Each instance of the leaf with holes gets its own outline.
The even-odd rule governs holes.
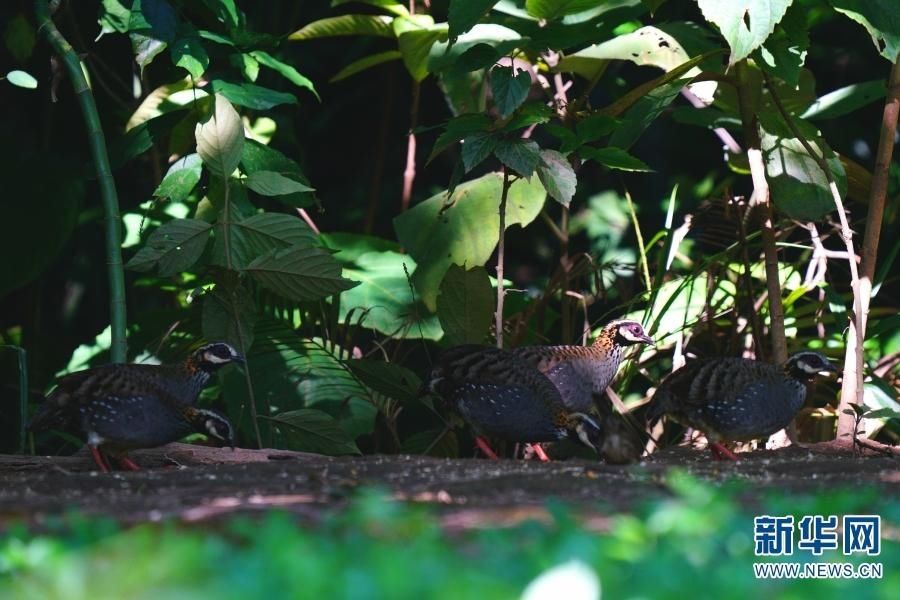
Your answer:
[[[301,301],[319,300],[356,286],[358,282],[346,279],[341,276],[341,264],[333,258],[330,252],[317,247],[301,247],[271,252],[256,259],[247,266],[245,271],[266,288],[286,298]]]
[[[495,303],[492,285],[487,271],[482,267],[476,267],[468,270],[458,265],[451,265],[441,282],[439,295],[437,299],[437,314],[445,334],[444,340],[449,345],[472,344],[482,344],[487,335],[494,311]]]
[[[198,123],[195,130],[198,153],[209,170],[215,175],[222,178],[228,177],[237,167],[240,161],[244,142],[243,127],[238,113],[227,99],[216,93],[215,98],[215,107],[213,115],[203,123]]]
[[[278,414],[270,419],[273,423],[285,436],[289,449],[335,456],[336,455],[361,454],[355,442],[340,425],[335,418],[320,410],[305,408]]]
[[[837,10],[864,27],[871,37],[877,51],[891,63],[896,62],[900,53],[900,13],[896,0],[833,0],[829,3]]]
[[[186,270],[193,266],[200,257],[206,245],[212,225],[206,222],[195,219],[174,219],[155,230],[149,237],[146,243],[125,266],[131,270],[146,272],[158,267],[160,276],[166,277]]]
[[[719,0],[698,0],[698,4],[705,18],[719,28],[721,34],[729,44],[731,51],[729,66],[733,65],[745,58],[762,45],[773,32],[775,27],[784,16],[792,0],[730,0],[726,2]]]

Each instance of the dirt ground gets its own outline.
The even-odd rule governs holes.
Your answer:
[[[133,458],[145,468],[139,472],[96,473],[86,454],[69,457],[0,456],[0,529],[22,520],[38,528],[50,518],[73,511],[106,516],[128,523],[174,518],[186,522],[197,522],[278,507],[311,522],[344,505],[359,486],[377,486],[397,499],[436,505],[447,528],[464,528],[517,522],[527,518],[547,518],[546,503],[551,497],[576,507],[589,525],[603,530],[609,512],[626,510],[647,499],[670,494],[665,484],[672,467],[678,467],[715,485],[734,479],[747,482],[742,497],[750,503],[765,490],[813,493],[874,486],[895,497],[900,493],[900,459],[893,457],[860,458],[849,455],[827,455],[796,448],[746,453],[738,463],[712,461],[707,453],[682,448],[666,450],[639,464],[617,466],[582,460],[551,462],[469,459],[440,459],[418,456],[331,457],[271,450],[232,450],[174,444],[158,449],[133,453]]]

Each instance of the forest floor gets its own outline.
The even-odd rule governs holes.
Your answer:
[[[392,455],[333,457],[273,450],[232,450],[173,444],[159,449],[134,452],[132,457],[145,468],[137,472],[98,473],[86,453],[68,457],[0,456],[0,531],[16,521],[38,527],[64,514],[102,515],[126,523],[175,519],[189,523],[278,508],[312,524],[345,505],[359,488],[377,488],[397,500],[434,505],[447,529],[511,525],[526,519],[549,519],[548,500],[555,500],[572,506],[587,526],[602,530],[608,526],[608,514],[626,511],[648,500],[671,495],[670,482],[675,472],[686,472],[717,487],[736,482],[741,500],[751,506],[763,493],[809,494],[875,488],[872,498],[900,495],[900,459],[893,457],[855,457],[849,454],[824,454],[796,448],[746,453],[738,463],[711,460],[708,453],[681,448],[666,449],[641,463],[619,466],[583,460],[543,463],[517,460],[443,459],[420,456]]]

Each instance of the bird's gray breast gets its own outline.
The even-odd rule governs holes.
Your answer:
[[[124,397],[111,396],[96,399],[80,408],[84,432],[91,436],[98,436],[108,443],[123,447],[146,448],[162,445],[179,439],[190,433],[190,426],[180,413],[154,396],[138,396]]]
[[[708,404],[703,410],[702,420],[708,424],[725,439],[738,440],[748,440],[770,435],[787,426],[805,402],[806,389],[801,382],[793,380],[757,381],[744,385],[733,398]]]
[[[593,394],[604,392],[615,375],[619,362],[614,355],[607,360],[601,360],[590,358],[581,358],[571,359],[560,363],[545,373],[560,393],[567,408],[574,411],[587,411],[593,406]]]

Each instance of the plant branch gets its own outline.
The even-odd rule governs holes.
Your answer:
[[[416,173],[416,163],[415,159],[416,149],[416,137],[414,131],[417,126],[420,100],[421,83],[414,80],[412,88],[412,103],[410,111],[410,132],[408,138],[407,157],[406,166],[403,177],[403,186],[401,212],[408,209],[411,201],[412,191]]]
[[[503,348],[504,298],[504,264],[505,242],[506,214],[506,208],[508,193],[510,185],[508,168],[502,167],[503,178],[499,208],[499,227],[498,250],[496,273],[497,275],[497,295],[495,321],[496,335],[496,344],[498,348]]]
[[[842,411],[849,407],[849,403],[864,404],[863,391],[863,342],[865,335],[865,322],[862,295],[859,272],[853,242],[853,233],[848,221],[841,197],[832,173],[824,157],[817,152],[799,129],[794,120],[784,106],[768,75],[762,70],[764,80],[777,109],[795,137],[799,140],[808,154],[816,163],[822,171],[829,185],[838,215],[841,229],[841,236],[846,246],[851,282],[853,312],[847,336],[842,385],[841,399],[837,409],[838,419],[837,437],[855,431],[854,424]],[[887,173],[884,173],[885,180],[884,186],[885,192]],[[893,145],[893,135],[889,141]],[[888,149],[888,157],[892,150]],[[873,190],[875,185],[873,174]],[[896,117],[893,126],[896,127]],[[880,151],[882,143],[878,144]]]
[[[787,359],[787,348],[784,325],[784,316],[779,275],[779,266],[774,228],[774,214],[770,199],[769,189],[765,174],[765,166],[761,150],[761,145],[756,114],[751,102],[750,80],[747,72],[748,68],[745,60],[737,64],[738,98],[748,160],[750,167],[754,190],[753,194],[755,203],[763,210],[763,220],[761,228],[761,236],[764,254],[770,318],[770,335],[772,347],[772,360],[777,364],[784,364]]]
[[[640,255],[640,261],[641,271],[643,275],[646,288],[648,292],[652,290],[652,285],[649,270],[645,245],[643,237],[637,217],[635,208],[631,194],[622,182],[625,192],[625,196],[628,203],[631,218],[635,231],[638,243],[638,247]]]
[[[96,173],[105,215],[105,233],[110,312],[111,335],[110,360],[114,363],[126,362],[127,352],[126,327],[126,309],[124,275],[121,251],[121,221],[115,184],[111,171],[100,119],[92,93],[85,78],[81,63],[75,51],[58,30],[52,20],[47,0],[35,0],[34,7],[38,29],[45,37],[66,68],[85,122],[92,159]]]

